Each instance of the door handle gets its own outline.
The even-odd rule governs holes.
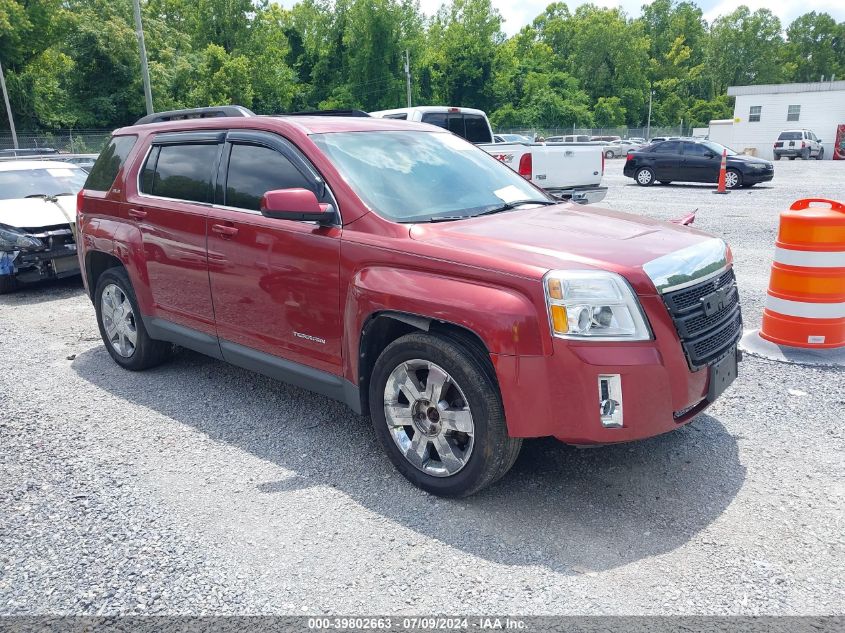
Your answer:
[[[219,224],[214,224],[211,226],[211,230],[222,237],[227,238],[235,237],[239,231],[237,227],[231,226],[227,226]]]
[[[128,211],[128,215],[133,218],[137,219],[141,219],[145,218],[148,214],[148,212],[140,209],[130,208]]]

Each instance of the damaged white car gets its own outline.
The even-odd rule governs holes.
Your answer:
[[[80,269],[75,244],[75,215],[76,195],[85,183],[88,174],[78,167],[64,162],[33,160],[0,161],[0,294],[11,292],[18,284],[79,274]]]

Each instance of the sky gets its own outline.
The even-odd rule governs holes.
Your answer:
[[[752,10],[760,8],[770,8],[781,20],[785,27],[798,16],[809,11],[826,12],[833,16],[837,21],[845,21],[845,0],[699,0],[695,3],[703,9],[705,19],[711,21],[718,16],[732,12],[738,6],[743,3]],[[552,0],[492,0],[493,5],[499,10],[505,20],[503,28],[507,35],[512,35],[539,15]],[[610,7],[621,6],[629,16],[639,15],[641,6],[650,0],[593,0],[594,4]],[[443,0],[419,0],[423,12],[430,15],[436,12]],[[567,4],[571,11],[584,2],[580,0],[569,0]],[[280,5],[289,7],[295,4],[295,0],[281,0]]]

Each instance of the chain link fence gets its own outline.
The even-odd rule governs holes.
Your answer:
[[[63,153],[79,154],[100,153],[111,133],[111,130],[59,130],[48,132],[23,132],[17,134],[18,149],[29,149],[48,148],[57,150]],[[11,134],[1,134],[0,139],[0,149],[15,149]]]
[[[684,125],[660,127],[653,126],[649,129],[645,127],[638,128],[620,127],[608,128],[546,127],[526,128],[496,129],[497,134],[507,133],[512,134],[519,134],[533,139],[539,137],[547,138],[557,136],[585,136],[589,137],[604,136],[617,136],[622,139],[639,138],[648,139],[657,137],[680,136],[692,136],[692,128]]]

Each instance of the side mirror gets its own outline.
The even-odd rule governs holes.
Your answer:
[[[334,209],[329,205],[321,205],[316,196],[312,191],[300,188],[292,188],[267,191],[261,199],[260,208],[262,215],[269,218],[302,221],[314,221],[322,224],[331,222],[334,218]]]
[[[817,141],[819,144],[823,143],[823,140],[821,139],[817,139]]]

